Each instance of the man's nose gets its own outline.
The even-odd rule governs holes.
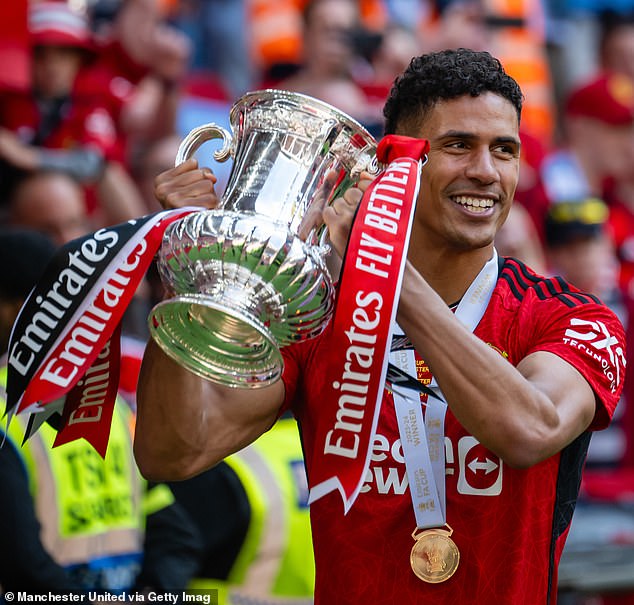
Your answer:
[[[496,181],[499,175],[494,157],[488,148],[484,148],[474,150],[470,157],[466,172],[468,177],[483,183],[490,183]]]

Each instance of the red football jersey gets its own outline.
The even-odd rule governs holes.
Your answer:
[[[460,425],[448,409],[445,429],[447,522],[453,529],[452,538],[460,550],[460,563],[453,577],[440,584],[427,584],[416,577],[410,568],[410,559],[415,521],[392,398],[385,390],[370,466],[361,493],[346,516],[339,492],[330,493],[310,505],[317,570],[316,601],[317,605],[433,603],[540,605],[556,602],[557,565],[573,512],[590,433],[584,433],[560,453],[528,469],[512,469],[484,447]],[[493,295],[475,334],[515,365],[533,351],[549,351],[568,361],[585,377],[597,395],[598,406],[591,430],[607,426],[621,393],[624,364],[624,330],[614,314],[592,296],[580,292],[559,278],[545,279],[514,259],[504,259]],[[325,367],[334,346],[329,328],[317,339],[283,349],[285,364],[284,377],[287,399],[300,423],[309,478],[313,462],[320,453],[311,430],[327,391]]]
[[[76,95],[61,109],[59,121],[37,145],[51,149],[69,150],[81,146],[95,149],[108,159],[119,159],[116,153],[117,134],[113,118],[104,104],[97,101],[96,96],[87,96]],[[25,144],[33,144],[41,118],[35,99],[30,91],[7,91],[0,96],[0,125],[14,132]]]

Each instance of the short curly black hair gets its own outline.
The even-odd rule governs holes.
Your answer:
[[[524,96],[517,82],[506,73],[500,61],[487,52],[460,48],[431,53],[413,58],[403,73],[395,80],[383,110],[385,121],[384,128],[385,134],[411,134],[418,129],[427,112],[439,101],[454,99],[467,95],[475,97],[486,92],[496,93],[508,100],[516,109],[519,123]]]

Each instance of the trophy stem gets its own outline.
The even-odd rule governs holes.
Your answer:
[[[251,388],[271,384],[281,376],[283,364],[279,346],[264,323],[258,319],[258,301],[248,289],[229,288],[209,294],[204,293],[180,295],[160,303],[152,310],[149,324],[152,336],[166,354],[193,373],[226,386]]]

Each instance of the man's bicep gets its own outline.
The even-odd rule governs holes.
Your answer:
[[[282,414],[285,395],[284,382],[280,380],[265,388],[250,390],[243,390],[242,394],[242,405],[252,409],[254,412],[247,428],[252,434],[246,438],[249,443],[271,428],[277,419]]]

